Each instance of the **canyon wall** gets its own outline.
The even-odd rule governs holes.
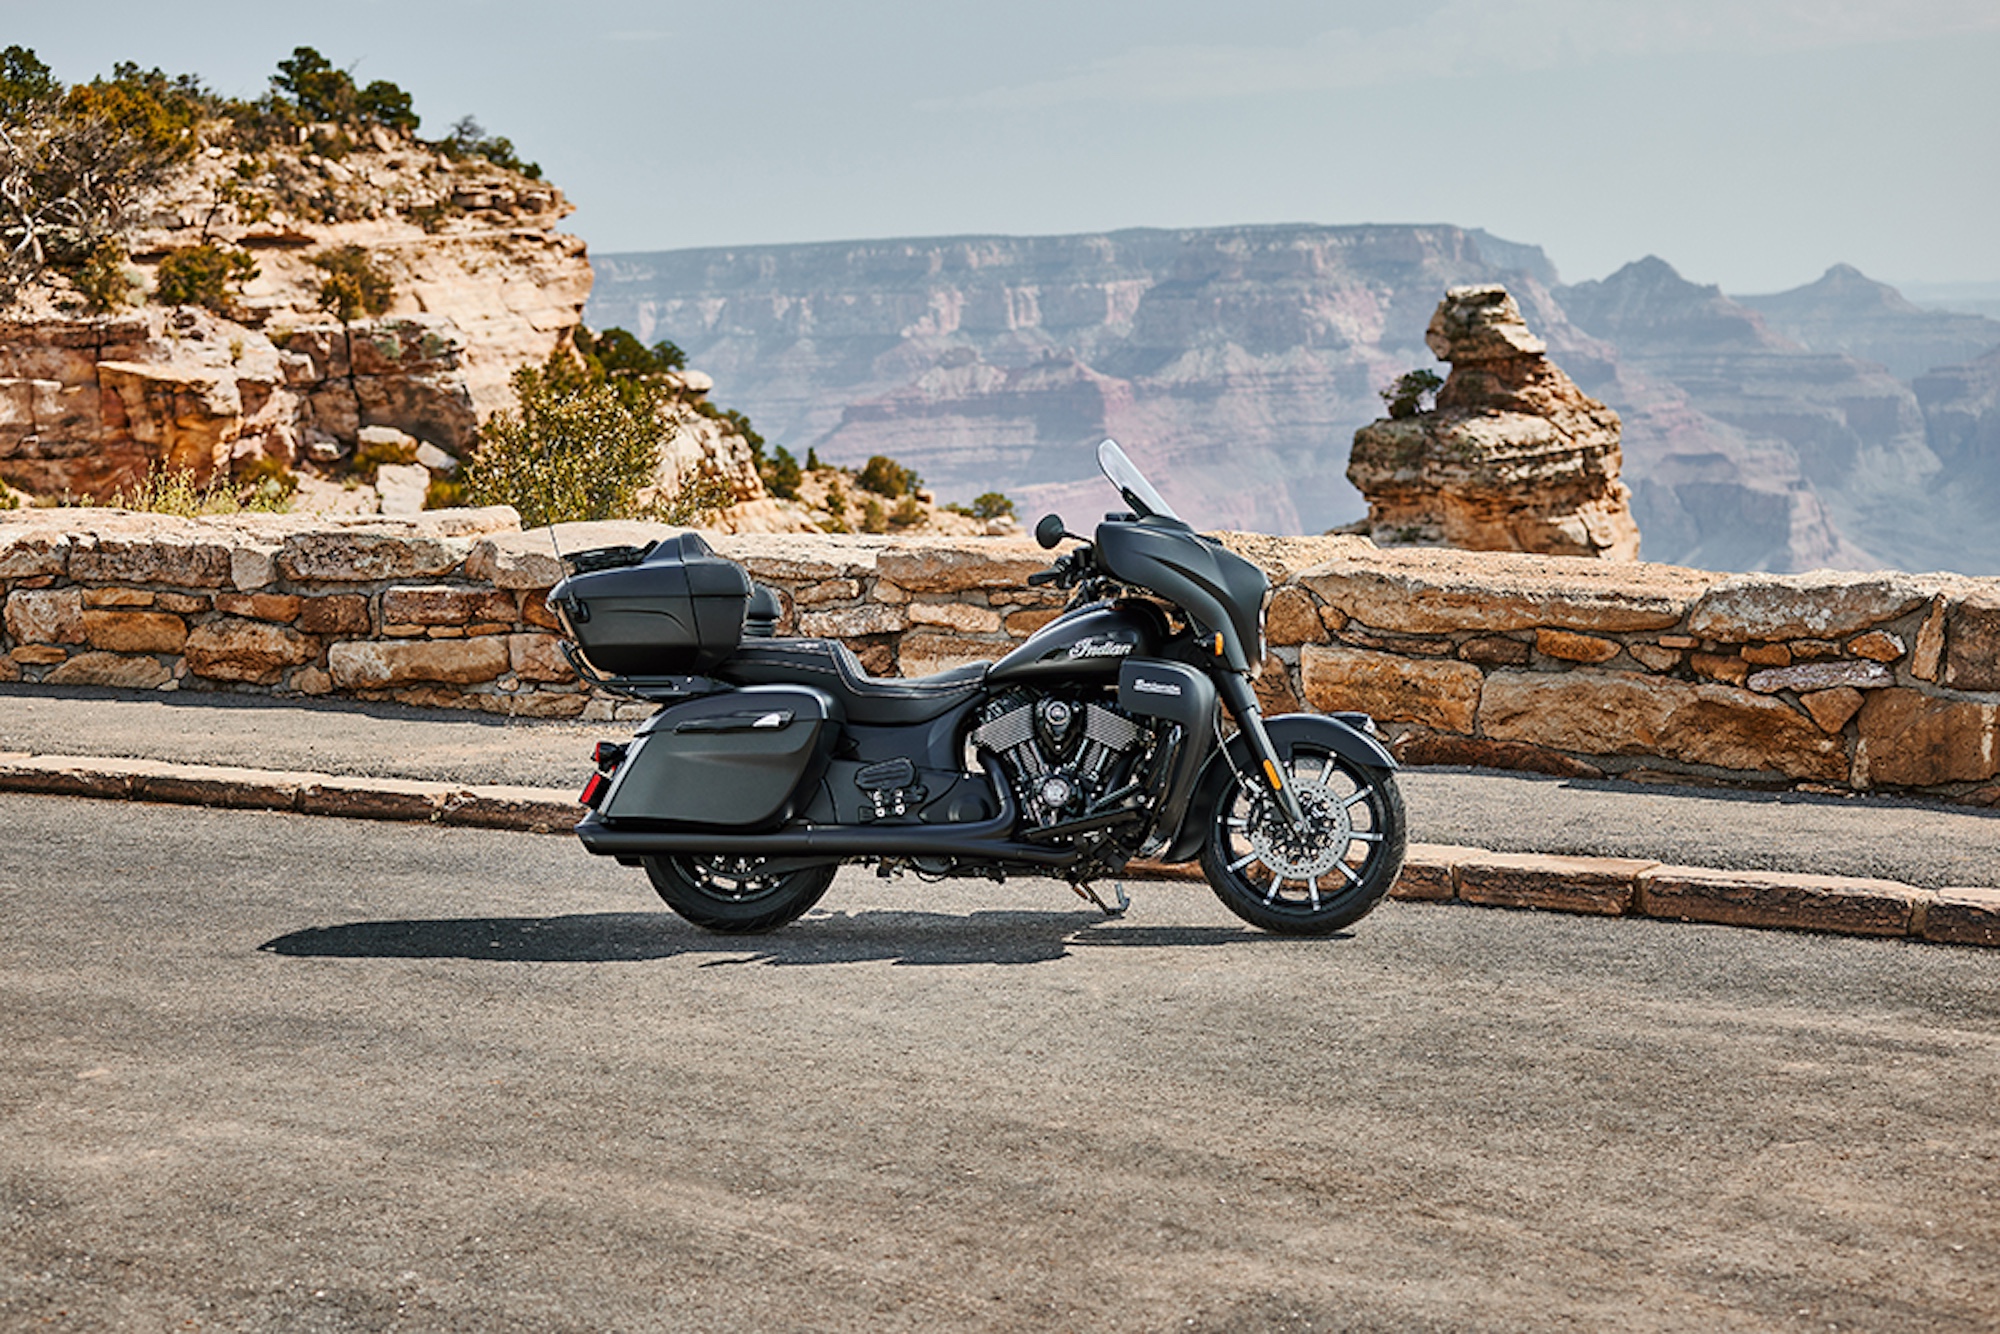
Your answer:
[[[1431,549],[1380,550],[1362,537],[1285,538],[1226,533],[1223,540],[1268,571],[1275,586],[1259,695],[1271,711],[1361,709],[1374,715],[1407,763],[1482,765],[1578,776],[1912,792],[1983,805],[2000,804],[2000,580],[1890,574],[1727,575],[1649,563]],[[547,531],[521,533],[511,510],[441,511],[405,519],[257,516],[197,522],[90,509],[0,514],[0,588],[5,592],[0,680],[54,686],[243,690],[469,708],[513,716],[631,718],[652,708],[585,690],[564,661],[543,596],[560,574]],[[1023,583],[1048,557],[1028,541],[740,533],[711,540],[782,594],[781,632],[844,638],[874,673],[916,675],[1001,655],[1059,612],[1057,597]],[[665,530],[616,523],[558,529],[562,550],[651,539]]]
[[[1402,372],[1433,365],[1422,338],[1430,310],[1450,285],[1503,283],[1561,367],[1622,417],[1625,473],[1647,558],[1727,570],[1902,567],[2000,573],[2000,531],[1983,518],[2000,483],[2000,463],[1946,457],[1910,369],[1962,365],[2000,342],[2000,321],[1918,310],[1885,287],[1843,268],[1795,292],[1733,300],[1648,258],[1597,282],[1564,287],[1540,250],[1453,226],[1297,226],[1125,231],[1047,238],[963,237],[727,248],[599,257],[589,318],[677,341],[778,441],[848,464],[882,452],[915,467],[948,500],[999,487],[1031,508],[1099,509],[1089,447],[1114,435],[1197,524],[1305,533],[1360,519],[1365,505],[1344,476],[1352,434],[1380,413],[1376,393]]]

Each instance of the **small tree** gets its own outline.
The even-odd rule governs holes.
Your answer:
[[[878,455],[869,458],[857,475],[856,483],[863,488],[892,499],[913,494],[922,481],[914,471],[903,467],[887,457]]]
[[[799,485],[803,479],[803,471],[795,458],[783,445],[776,447],[773,460],[763,471],[763,480],[768,491],[774,496],[784,499],[796,499]]]
[[[1414,416],[1425,407],[1427,399],[1433,402],[1437,391],[1445,382],[1428,368],[1406,372],[1379,393],[1390,418],[1399,420]]]
[[[982,519],[989,520],[1005,516],[1012,516],[1015,512],[1015,503],[1001,492],[987,492],[976,497],[971,504],[970,511],[973,516]]]
[[[228,313],[242,284],[258,276],[258,267],[249,254],[239,250],[224,250],[211,242],[170,251],[157,265],[155,298],[163,305],[199,305],[224,314]]]
[[[318,306],[335,314],[345,324],[364,314],[372,316],[386,313],[394,297],[393,282],[363,246],[346,245],[326,254],[313,257],[310,262],[325,274],[318,293]]]

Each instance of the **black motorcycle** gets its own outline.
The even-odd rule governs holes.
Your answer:
[[[844,860],[932,877],[1054,875],[1111,915],[1126,907],[1122,888],[1108,904],[1092,882],[1117,876],[1134,856],[1173,864],[1197,859],[1221,902],[1249,923],[1278,933],[1328,934],[1361,918],[1387,894],[1402,868],[1406,833],[1394,762],[1364,714],[1262,716],[1251,684],[1264,659],[1265,574],[1181,521],[1113,441],[1104,441],[1097,460],[1130,511],[1107,515],[1093,536],[1027,581],[1074,590],[1066,611],[1000,660],[913,679],[871,678],[838,640],[774,637],[778,598],[689,532],[651,546],[582,552],[550,596],[579,674],[606,688],[667,705],[624,743],[600,743],[577,832],[588,851],[644,868],[667,905],[699,926],[728,933],[768,930],[800,916],[821,897]],[[1078,538],[1051,514],[1035,530],[1044,549]]]

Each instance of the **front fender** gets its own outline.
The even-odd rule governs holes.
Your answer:
[[[1264,725],[1279,755],[1287,755],[1296,743],[1310,743],[1366,768],[1393,771],[1400,766],[1380,740],[1347,718],[1366,720],[1364,715],[1285,714],[1264,719]],[[1240,731],[1211,756],[1197,784],[1178,832],[1156,860],[1167,863],[1187,862],[1199,854],[1215,804],[1221,800],[1236,772],[1249,772],[1257,768],[1246,738]]]

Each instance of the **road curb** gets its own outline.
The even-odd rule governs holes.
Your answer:
[[[1930,890],[1889,880],[1680,866],[1635,859],[1506,853],[1455,845],[1411,844],[1394,899],[1606,915],[1784,930],[1908,939],[2000,949],[2000,888],[1964,886]],[[565,790],[261,770],[129,759],[44,755],[0,752],[0,791],[243,809],[539,833],[567,833],[579,817],[577,800]],[[1198,867],[1139,861],[1129,868],[1133,877],[1200,881]]]

